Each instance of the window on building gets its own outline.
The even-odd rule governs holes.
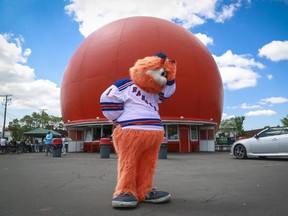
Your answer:
[[[99,125],[91,127],[86,127],[85,132],[85,141],[98,141],[103,137],[105,137],[110,138],[112,134],[113,126],[114,125]]]
[[[197,126],[190,126],[190,139],[193,140],[198,140],[198,133]]]
[[[96,140],[100,140],[101,138],[101,126],[96,126],[94,127],[93,128],[93,141]]]
[[[179,140],[178,126],[176,125],[167,125],[167,132],[168,140]]]
[[[85,131],[85,141],[92,141],[92,128],[91,127],[87,127]]]
[[[109,138],[111,137],[112,133],[113,126],[111,125],[103,125],[102,130],[103,128],[102,133],[102,137]]]
[[[208,140],[214,140],[214,130],[209,130],[211,129],[207,130],[208,134]]]

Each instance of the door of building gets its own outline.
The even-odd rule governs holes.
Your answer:
[[[189,143],[189,126],[187,125],[181,125],[179,126],[180,134],[180,152],[184,153],[186,152],[190,152]]]
[[[215,151],[215,147],[214,134],[214,129],[206,128],[200,128],[200,143],[199,150],[202,151]]]

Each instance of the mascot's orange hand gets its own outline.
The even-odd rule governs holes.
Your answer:
[[[168,81],[175,80],[176,76],[176,68],[177,64],[175,60],[171,60],[167,59],[165,62],[163,67],[167,74],[167,79]]]

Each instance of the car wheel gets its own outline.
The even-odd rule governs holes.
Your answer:
[[[247,153],[245,148],[241,143],[240,145],[236,145],[234,149],[234,154],[237,159],[243,159],[247,158]]]

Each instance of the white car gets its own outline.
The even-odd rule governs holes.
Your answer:
[[[238,159],[244,159],[248,157],[281,157],[288,156],[288,127],[270,127],[263,130],[251,138],[244,139],[238,140],[231,146],[230,154],[235,156]]]

